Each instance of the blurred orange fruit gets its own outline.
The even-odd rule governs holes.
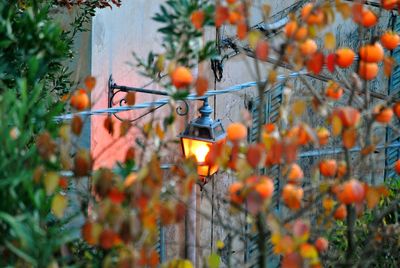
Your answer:
[[[227,136],[228,140],[233,141],[238,141],[246,138],[247,136],[247,127],[240,123],[231,123],[227,128]]]
[[[70,102],[71,106],[78,110],[83,110],[89,107],[90,103],[90,100],[88,95],[84,89],[80,89],[76,91],[75,92],[71,97]]]
[[[318,49],[317,45],[315,41],[311,39],[307,39],[302,43],[300,45],[300,51],[303,55],[308,56],[312,55],[312,54],[316,53],[317,49]]]
[[[193,81],[193,77],[189,69],[185,67],[179,66],[181,67],[178,67],[172,72],[171,77],[172,84],[177,88],[179,89],[180,88],[188,87]]]
[[[394,167],[397,174],[400,174],[400,160],[397,160]]]
[[[298,23],[295,21],[289,21],[285,26],[285,33],[287,38],[292,38],[296,32],[298,28]]]
[[[370,80],[374,79],[377,75],[379,71],[379,68],[377,63],[372,63],[361,61],[360,61],[359,65],[359,69],[358,73],[360,77],[366,80]]]
[[[334,214],[334,218],[338,220],[344,220],[346,218],[347,214],[347,210],[345,205],[343,204],[342,204],[335,210]]]
[[[390,107],[386,107],[379,105],[375,107],[373,112],[375,117],[375,120],[380,123],[386,124],[390,122],[393,116],[393,111]]]
[[[329,243],[327,239],[323,237],[319,237],[315,242],[315,246],[319,252],[324,252],[328,249]]]
[[[327,89],[326,87],[325,95],[330,98],[334,100],[338,100],[342,97],[344,92],[343,88],[340,87],[340,85],[334,82],[330,83],[329,82]]]
[[[336,160],[332,159],[325,159],[320,162],[319,167],[320,173],[324,176],[328,177],[332,177],[336,175],[337,169],[337,165]]]
[[[375,62],[375,63],[383,60],[384,56],[384,50],[381,44],[377,42],[373,43],[375,44],[369,44],[365,45],[360,48],[359,53],[361,60],[365,62]]]
[[[241,194],[241,192],[243,188],[243,183],[239,182],[235,182],[229,186],[230,199],[232,203],[239,205],[244,202],[244,198]]]
[[[337,50],[335,54],[336,55],[335,62],[340,68],[347,68],[351,66],[354,60],[355,54],[353,50],[349,48],[341,48]]]
[[[289,168],[287,177],[289,182],[292,183],[296,183],[300,182],[300,181],[304,176],[303,170],[301,168],[298,164],[294,163]]]
[[[395,115],[399,118],[400,118],[400,102],[396,102],[393,106],[393,111]]]
[[[259,195],[262,199],[266,199],[271,197],[273,193],[274,189],[274,185],[272,180],[269,178],[265,177],[261,179],[260,182],[255,185],[255,190]]]
[[[323,24],[325,16],[324,15],[324,14],[320,8],[315,8],[313,3],[307,3],[302,9],[301,14],[303,21],[310,25],[319,25]]]
[[[288,184],[284,186],[282,193],[282,198],[287,207],[291,209],[296,210],[300,208],[301,206],[301,201],[303,197],[304,193],[303,189],[292,184]]]
[[[352,180],[347,181],[340,186],[337,195],[338,200],[345,204],[358,203],[362,202],[364,199],[365,195],[365,191],[364,187],[359,181],[355,179],[350,179]]]
[[[381,0],[381,4],[382,8],[387,10],[391,10],[395,8],[399,1],[397,0]]]
[[[361,19],[360,24],[365,27],[368,28],[372,27],[376,25],[378,21],[378,18],[376,14],[370,10],[368,9],[363,9],[361,16]]]
[[[394,32],[390,31],[386,31],[388,32],[383,33],[380,40],[382,44],[386,49],[391,50],[395,49],[399,44],[400,42],[400,38],[398,34]]]

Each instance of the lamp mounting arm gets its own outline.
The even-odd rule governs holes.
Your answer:
[[[116,104],[114,101],[115,96],[120,93],[136,92],[148,94],[152,95],[165,96],[169,96],[169,93],[167,91],[147,89],[134,87],[130,87],[116,84],[113,79],[111,74],[108,81],[108,108],[112,108]],[[182,104],[176,108],[177,115],[183,116],[187,114],[189,109],[188,103],[184,100],[181,100]],[[148,112],[134,119],[130,119],[127,121],[133,122],[141,118],[159,108],[160,108],[166,104],[162,104],[153,108]],[[117,101],[117,105],[119,102],[119,106],[123,106],[126,102],[126,96]],[[121,121],[126,121],[120,117],[114,112],[114,117]]]

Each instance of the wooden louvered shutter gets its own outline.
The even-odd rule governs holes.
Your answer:
[[[158,232],[157,236],[157,240],[154,247],[157,252],[159,256],[160,263],[162,263],[166,260],[165,251],[165,243],[164,228],[159,221],[157,231]]]
[[[283,90],[284,84],[279,84],[273,88],[265,93],[265,101],[266,105],[265,110],[265,122],[261,122],[261,124],[270,123],[274,123],[278,121],[279,115],[279,111],[283,96]],[[252,118],[252,124],[248,131],[248,142],[251,143],[256,142],[257,137],[258,133],[257,133],[260,122],[260,117],[258,107],[260,101],[258,97],[249,102],[248,108],[251,114]],[[278,181],[279,173],[279,167],[275,165],[267,171],[269,176],[274,179],[275,185],[275,192],[277,192],[279,188],[279,179]],[[261,170],[261,173],[266,173],[266,170]]]
[[[388,179],[395,178],[397,175],[393,168],[394,165],[397,160],[400,159],[400,147],[390,147],[385,150],[385,172],[384,176],[385,180]],[[400,67],[398,64],[393,70],[391,76],[389,80],[388,95],[395,94],[400,98]],[[391,128],[387,128],[386,135],[386,142],[389,143],[400,142],[400,138],[395,139],[396,134]],[[394,17],[393,29],[396,33],[400,31],[400,18],[397,16]],[[393,51],[392,56],[396,62],[400,63],[400,48],[398,47]],[[396,121],[396,126],[399,127],[398,121]]]
[[[283,96],[283,90],[284,84],[279,84],[270,90],[265,93],[265,101],[266,105],[265,110],[265,122],[260,122],[260,115],[258,107],[260,101],[258,97],[250,101],[248,107],[250,113],[252,117],[252,124],[248,131],[248,142],[251,143],[256,142],[257,137],[258,135],[257,131],[258,131],[259,124],[264,124],[270,122],[274,123],[278,121],[279,115],[279,109],[282,102]],[[248,239],[247,238],[246,244],[245,261],[249,267],[257,267],[258,248],[257,243],[258,235],[256,234]],[[274,195],[277,196],[279,189],[279,166],[274,166],[273,168],[268,170],[268,175],[274,179],[275,187],[275,191]],[[268,266],[275,265],[276,267],[277,257],[273,258],[268,258],[269,264]],[[269,247],[267,252],[268,256],[272,256],[272,247]],[[266,169],[262,169],[261,173],[266,173]],[[246,227],[250,229],[250,226]],[[275,208],[278,209],[278,206]]]

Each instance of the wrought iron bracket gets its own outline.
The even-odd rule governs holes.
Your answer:
[[[119,85],[114,82],[112,75],[110,75],[108,82],[108,108],[111,108],[118,103],[120,107],[127,104],[126,97],[121,98],[116,104],[114,101],[115,96],[120,93],[124,93],[135,92],[148,94],[153,95],[165,96],[169,96],[169,93],[167,91],[148,89]],[[117,113],[113,113],[114,117],[121,121],[126,121],[133,122],[138,120],[149,114],[162,107],[167,103],[150,108],[150,110],[139,116],[133,119],[124,119],[120,117]],[[176,112],[179,116],[183,116],[188,114],[189,110],[189,106],[186,100],[182,100],[180,105],[176,107]]]

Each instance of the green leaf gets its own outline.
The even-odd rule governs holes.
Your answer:
[[[35,259],[20,249],[19,249],[13,245],[13,244],[8,241],[5,241],[6,247],[15,254],[27,262],[33,265],[33,266],[37,266],[37,263]]]
[[[183,100],[190,94],[188,90],[187,92],[186,90],[184,91],[178,91],[173,94],[172,97],[175,100]]]

